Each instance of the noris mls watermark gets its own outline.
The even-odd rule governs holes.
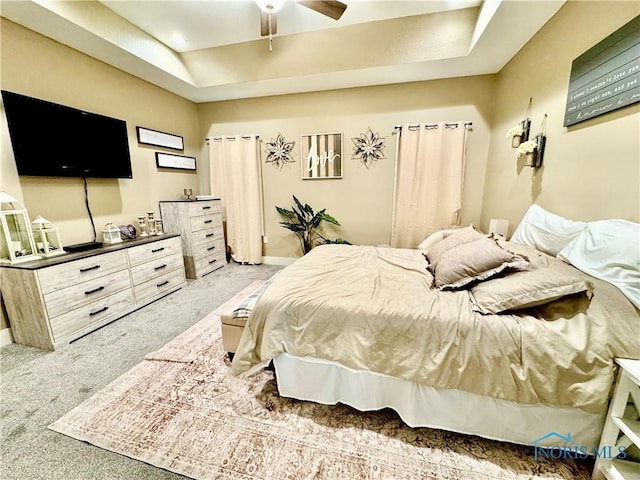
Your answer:
[[[577,459],[583,459],[591,456],[598,458],[615,459],[613,458],[626,459],[627,455],[623,446],[615,446],[589,447],[577,444],[573,439],[570,432],[564,435],[555,432],[551,432],[533,441],[535,462],[540,458],[555,459],[564,459],[568,458]],[[555,442],[555,444],[549,445],[551,442]]]

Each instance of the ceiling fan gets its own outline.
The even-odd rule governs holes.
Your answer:
[[[277,20],[276,13],[282,6],[285,0],[256,0],[261,12],[261,36],[269,36],[269,49],[271,52],[271,44],[272,36],[277,33]],[[340,19],[347,7],[346,4],[336,0],[293,0],[297,3],[305,7],[336,20]]]

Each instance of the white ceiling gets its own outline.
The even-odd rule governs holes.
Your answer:
[[[171,2],[154,0],[116,1],[104,1],[100,2],[174,50],[181,52],[246,42],[260,39],[260,10],[256,2],[251,0],[178,1]],[[278,35],[280,36],[339,27],[380,20],[439,12],[458,8],[477,7],[481,5],[481,0],[419,1],[360,1],[348,1],[348,7],[338,22],[334,20],[295,3],[295,1],[286,1],[277,13]],[[177,33],[189,41],[185,46],[172,41]]]
[[[80,1],[22,0],[0,2],[0,15],[6,18],[195,102],[203,102],[361,86],[497,73],[563,4],[565,0],[532,1],[518,0],[381,1],[346,0],[348,7],[341,19],[336,21],[288,0],[277,14],[278,32],[273,41],[273,52],[269,52],[267,39],[260,36],[260,10],[253,0],[180,1],[130,0]],[[175,43],[177,35],[185,38],[186,44]]]

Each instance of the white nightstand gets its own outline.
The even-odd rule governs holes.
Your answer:
[[[614,454],[618,451],[618,447],[627,447],[633,444],[640,448],[640,423],[637,419],[640,412],[640,360],[634,360],[617,358],[616,363],[620,366],[616,385],[607,416],[600,443],[599,452],[604,448],[613,447]],[[612,480],[640,480],[640,463],[626,460],[603,458],[596,458],[592,479],[597,480],[607,479]]]

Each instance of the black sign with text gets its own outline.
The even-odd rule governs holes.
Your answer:
[[[572,64],[564,122],[564,126],[569,126],[640,101],[640,15],[631,21],[574,60]]]

